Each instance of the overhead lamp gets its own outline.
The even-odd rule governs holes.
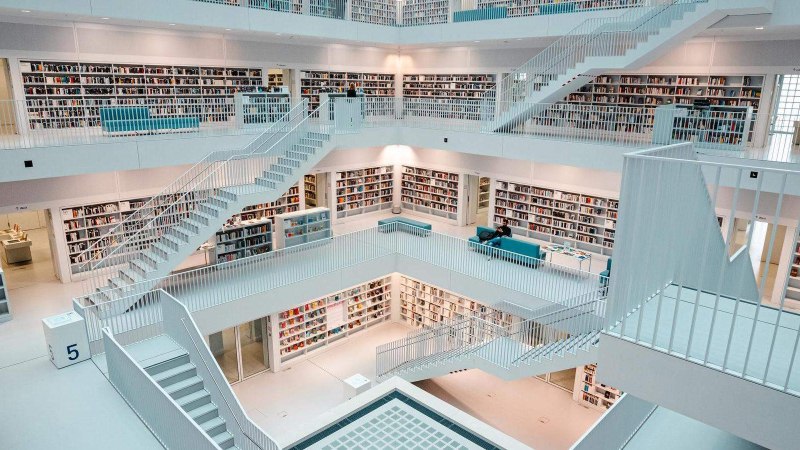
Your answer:
[[[170,23],[169,26],[174,26],[177,24],[173,23]]]
[[[32,11],[28,10],[24,10],[24,9],[20,11],[23,13],[29,13]]]
[[[763,26],[758,26],[760,27],[755,27],[756,30],[763,30],[766,28]]]
[[[101,20],[108,20],[111,18],[107,17],[102,17]]]

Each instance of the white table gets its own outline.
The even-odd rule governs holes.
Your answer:
[[[344,390],[346,398],[349,399],[370,389],[371,385],[371,381],[366,377],[360,374],[356,374],[344,380]]]
[[[551,244],[544,249],[550,254],[550,262],[553,263],[553,254],[560,254],[571,257],[577,260],[579,264],[579,270],[583,271],[582,266],[583,262],[588,260],[588,271],[591,272],[592,253],[591,253],[576,249],[572,247],[566,247],[562,245],[555,244]]]
[[[29,261],[32,259],[31,250],[32,242],[28,240],[11,239],[2,241],[3,253],[3,257],[6,263],[10,264]]]

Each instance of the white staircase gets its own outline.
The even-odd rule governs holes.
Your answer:
[[[211,395],[206,389],[205,382],[198,374],[195,366],[184,349],[179,350],[168,354],[168,358],[162,361],[158,361],[143,368],[157,384],[161,387],[221,449],[236,449],[233,435],[228,430],[226,422],[220,415],[217,405],[212,402]]]
[[[510,380],[566,369],[596,362],[599,334],[603,319],[597,315],[597,300],[590,303],[543,314],[508,327],[501,326],[476,317],[470,317],[440,323],[433,327],[412,332],[407,337],[381,346],[376,350],[377,360],[377,378],[381,381],[397,375],[410,382],[431,378],[466,369],[479,369],[503,379]]]
[[[495,117],[484,122],[484,132],[508,132],[521,125],[530,117],[543,111],[556,102],[562,101],[569,93],[574,92],[605,71],[638,69],[653,61],[674,47],[730,14],[743,14],[752,12],[754,5],[767,2],[756,0],[751,2],[739,0],[726,2],[722,0],[649,0],[649,6],[631,9],[617,17],[587,20],[507,76],[494,89],[487,92],[482,105],[484,117]]]
[[[85,301],[93,304],[126,298],[129,307],[134,306],[142,294],[156,287],[159,279],[166,276],[220,228],[225,221],[248,205],[275,201],[326,155],[333,145],[331,141],[332,124],[319,124],[308,112],[304,102],[296,106],[280,121],[269,128],[244,149],[212,153],[147,203],[135,211],[103,237],[117,243],[111,252],[104,253],[93,245],[83,253],[88,261],[84,270],[92,272],[84,285]],[[330,106],[324,103],[315,113],[326,109]]]

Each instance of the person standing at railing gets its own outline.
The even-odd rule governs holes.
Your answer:
[[[357,93],[356,88],[354,83],[350,83],[347,91],[347,95],[345,95],[349,98],[353,98],[357,96]]]

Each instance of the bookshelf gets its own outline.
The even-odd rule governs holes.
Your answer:
[[[394,166],[379,166],[335,172],[336,212],[337,219],[391,208],[393,199],[394,188],[393,190]]]
[[[499,226],[503,219],[507,219],[514,234],[525,236],[549,242],[561,243],[565,240],[573,241],[575,246],[580,249],[610,256],[613,249],[619,204],[617,199],[570,191],[553,189],[541,186],[497,180],[496,185],[492,220],[495,226]]]
[[[795,241],[790,254],[789,275],[788,273],[785,295],[786,300],[788,300],[787,305],[795,309],[800,308],[800,238],[795,240]]]
[[[246,220],[241,220],[238,214],[229,220],[215,235],[215,263],[221,263],[256,255],[271,251],[273,243],[272,234],[272,222],[270,217],[264,217]]]
[[[268,69],[267,74],[267,86],[271,88],[274,87],[284,86],[286,84],[286,80],[284,76],[284,71],[281,69]]]
[[[296,212],[282,214],[275,216],[275,248],[278,249],[286,248],[332,237],[330,210],[328,208],[318,207]]]
[[[233,115],[233,95],[237,92],[256,92],[264,87],[263,71],[259,68],[97,63],[68,61],[22,60],[20,64],[30,129],[68,128],[100,125],[99,113],[100,107],[116,105],[137,105],[148,106],[152,117],[166,117],[178,115],[196,115],[204,122],[232,120]]]
[[[75,275],[85,270],[82,266],[89,260],[83,252],[94,244],[96,249],[91,256],[95,259],[100,259],[106,256],[120,244],[118,234],[113,237],[104,236],[109,230],[125,219],[137,209],[149,201],[149,197],[114,201],[74,206],[61,209],[61,216],[66,244],[66,252],[68,257],[71,275]],[[127,232],[122,234],[127,237]]]
[[[568,95],[563,101],[568,103],[628,107],[641,107],[635,113],[649,117],[643,124],[643,128],[630,132],[644,132],[652,129],[654,110],[657,106],[674,104],[681,105],[692,105],[695,100],[708,98],[712,106],[753,107],[753,114],[758,112],[765,83],[766,75],[697,75],[675,74],[607,74],[597,76],[594,80],[576,92]],[[748,141],[753,141],[755,123],[748,132]],[[631,116],[632,123],[641,123],[640,116]]]
[[[705,108],[699,108],[689,105],[665,105],[655,108],[655,124],[652,143],[667,144],[686,141],[696,143],[700,146],[708,146],[719,149],[742,150],[747,141],[748,133],[751,129],[752,113],[752,107],[720,106],[712,106]]]
[[[310,110],[316,109],[320,103],[320,93],[327,91],[334,92],[345,92],[350,83],[362,88],[366,97],[395,97],[394,83],[395,79],[395,74],[377,73],[342,72],[303,70],[300,74],[301,97],[309,99],[309,106]]]
[[[573,399],[588,407],[604,411],[611,407],[619,398],[622,394],[622,392],[612,387],[596,382],[596,364],[590,364],[582,367],[578,367],[576,371],[575,386],[573,392]]]
[[[459,191],[461,175],[457,173],[403,165],[402,169],[401,184],[401,198],[402,206],[408,210],[433,215],[458,222]]]
[[[479,177],[479,198],[478,209],[488,209],[490,205],[491,183],[491,179],[488,177]]]
[[[412,278],[400,275],[400,318],[408,324],[419,327],[431,327],[444,320],[465,318],[474,316],[502,326],[509,326],[522,319],[511,314],[494,309],[479,302]]]
[[[6,321],[11,320],[12,316],[10,306],[8,292],[7,281],[4,273],[1,267],[0,269],[0,323]]]
[[[234,98],[237,126],[241,127],[246,125],[275,123],[290,111],[291,107],[291,99],[289,94],[275,93],[236,93]]]
[[[413,98],[460,99],[480,99],[485,91],[495,86],[497,76],[493,74],[404,74],[403,79],[403,96]]]
[[[395,0],[351,0],[351,21],[368,23],[380,25],[385,25],[394,26],[397,22],[397,6],[398,2]]]
[[[448,23],[450,12],[449,2],[446,0],[405,0],[401,8],[401,18],[403,26],[412,26],[433,24]]]
[[[304,176],[304,180],[305,202],[306,208],[312,208],[317,206],[317,176],[313,174],[307,174]]]
[[[272,334],[276,337],[274,346],[282,364],[323,347],[344,337],[352,335],[378,323],[384,322],[390,318],[392,276],[386,276],[311,301],[279,313],[271,321],[276,327]]]

